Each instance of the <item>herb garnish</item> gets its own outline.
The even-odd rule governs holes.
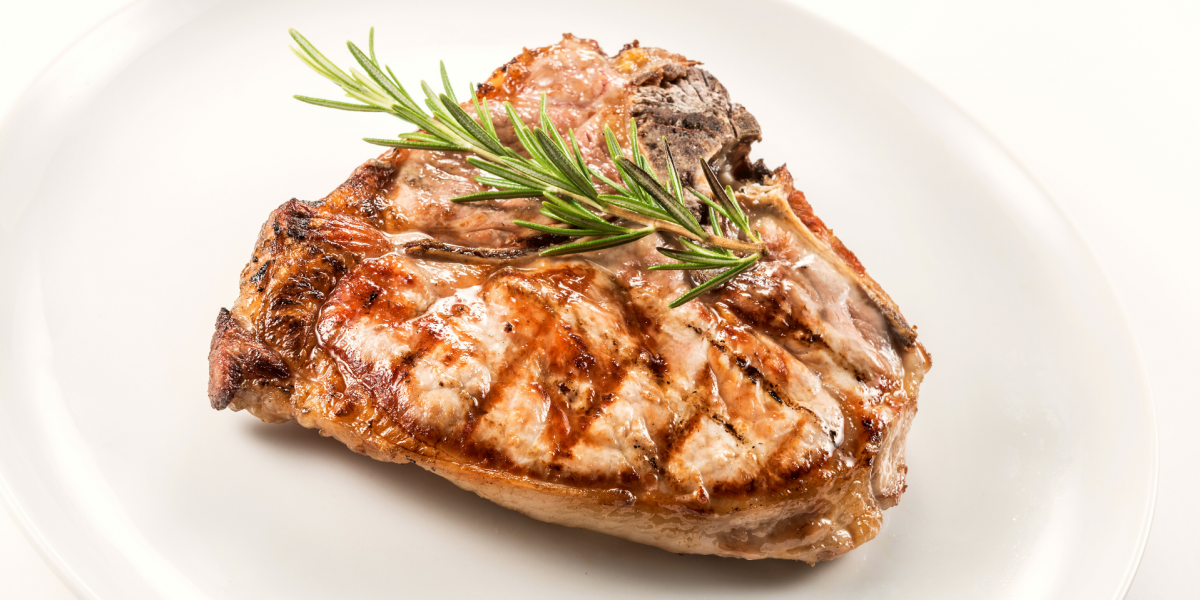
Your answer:
[[[702,226],[685,204],[685,192],[667,141],[667,181],[662,182],[638,147],[636,122],[629,120],[630,157],[626,156],[609,127],[604,132],[608,150],[621,182],[614,181],[586,163],[572,129],[563,138],[548,117],[544,93],[540,109],[540,126],[530,129],[507,101],[503,107],[528,158],[500,143],[486,99],[470,93],[478,121],[460,106],[442,62],[441,75],[444,93],[437,93],[422,80],[427,112],[410,96],[389,67],[380,64],[375,55],[372,27],[366,54],[351,41],[346,44],[365,74],[352,67],[348,73],[335,65],[294,29],[289,32],[299,47],[291,50],[313,70],[338,85],[357,104],[295,95],[298,100],[324,107],[363,112],[388,112],[421,129],[392,139],[366,138],[369,143],[398,148],[467,152],[467,162],[488,174],[475,176],[476,183],[495,189],[451,199],[458,202],[519,198],[541,198],[541,214],[564,225],[555,227],[515,219],[514,224],[546,233],[586,239],[547,248],[540,255],[553,256],[594,251],[629,243],[655,232],[672,232],[683,249],[657,248],[660,253],[679,262],[651,266],[650,270],[724,270],[670,303],[673,309],[726,282],[749,268],[765,255],[766,248],[757,232],[752,229],[730,186],[722,186],[707,162],[700,160],[713,199],[691,188],[685,189],[707,207],[711,230]],[[721,226],[722,217],[736,229],[728,236]],[[602,194],[597,181],[616,192]],[[610,218],[614,217],[636,226],[627,226]]]

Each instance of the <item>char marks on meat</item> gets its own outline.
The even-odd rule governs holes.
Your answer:
[[[323,201],[283,203],[265,222],[232,311],[221,310],[210,354],[210,399],[214,408],[244,409],[269,422],[296,420],[379,460],[417,463],[486,498],[542,520],[601,531],[678,552],[815,561],[836,557],[871,539],[905,488],[904,442],[930,358],[891,300],[816,216],[784,167],[771,171],[748,158],[751,144],[762,137],[757,122],[712,75],[682,56],[633,44],[609,57],[594,43],[567,35],[556,45],[525,51],[478,87],[490,104],[502,142],[516,146],[515,133],[500,105],[507,100],[531,124],[545,93],[551,118],[560,129],[573,128],[588,162],[613,175],[602,138],[605,125],[620,133],[631,116],[639,123],[638,143],[660,172],[665,168],[664,137],[671,146],[686,184],[707,192],[699,161],[707,161],[735,188],[770,254],[735,280],[675,310],[666,304],[693,286],[689,272],[646,270],[667,260],[654,249],[672,242],[655,234],[621,247],[572,257],[542,258],[535,251],[556,240],[511,224],[515,218],[546,223],[533,199],[498,200],[460,206],[449,198],[483,190],[472,179],[477,172],[459,153],[395,150],[369,161]]]

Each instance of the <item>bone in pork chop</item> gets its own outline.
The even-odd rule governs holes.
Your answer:
[[[646,270],[667,260],[654,249],[670,242],[657,233],[615,248],[570,257],[542,258],[535,251],[557,240],[513,224],[514,219],[546,223],[533,199],[456,204],[449,198],[483,190],[461,153],[394,149],[358,168],[348,181],[320,202],[287,201],[270,215],[241,278],[241,293],[231,311],[221,309],[211,347],[209,396],[214,409],[246,410],[268,422],[295,420],[378,460],[416,463],[488,499],[541,520],[600,531],[677,552],[816,561],[837,557],[876,536],[884,509],[896,504],[905,488],[904,444],[930,358],[894,304],[811,209],[784,166],[773,171],[748,159],[750,143],[761,139],[757,122],[713,76],[679,55],[631,44],[610,58],[593,42],[568,36],[555,45],[525,52],[495,72],[477,92],[489,99],[501,141],[516,148],[515,132],[500,106],[509,100],[526,122],[534,122],[542,93],[558,129],[574,128],[586,160],[614,177],[601,134],[607,124],[620,133],[631,116],[639,125],[638,143],[659,173],[665,168],[665,136],[686,185],[709,191],[699,163],[706,160],[736,191],[770,252],[749,271],[675,310],[667,303],[693,287],[689,272]]]

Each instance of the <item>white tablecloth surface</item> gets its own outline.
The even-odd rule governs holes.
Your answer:
[[[1135,600],[1191,596],[1192,576],[1200,561],[1200,528],[1191,510],[1200,493],[1194,456],[1192,425],[1200,421],[1200,395],[1194,382],[1200,371],[1200,323],[1194,309],[1200,294],[1200,81],[1200,1],[1115,0],[1103,3],[1078,0],[796,0],[799,4],[852,32],[903,63],[956,101],[1023,161],[1066,211],[1103,265],[1126,311],[1141,349],[1155,397],[1160,441],[1160,481],[1154,525],[1143,561],[1128,597]],[[69,43],[129,2],[125,0],[0,0],[0,114],[5,113],[20,93]],[[67,599],[73,597],[22,534],[8,512],[0,511],[0,598]]]

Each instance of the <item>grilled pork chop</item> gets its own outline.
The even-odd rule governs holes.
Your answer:
[[[501,140],[516,147],[515,133],[500,106],[507,100],[532,124],[543,92],[557,128],[574,128],[588,162],[611,170],[601,135],[606,124],[620,132],[630,116],[639,122],[639,144],[659,173],[665,170],[664,136],[673,150],[685,184],[708,192],[699,161],[708,161],[735,189],[770,251],[751,271],[675,310],[667,302],[693,287],[690,272],[646,270],[667,260],[654,249],[672,242],[656,234],[627,245],[573,257],[541,258],[535,250],[559,240],[511,224],[514,219],[544,222],[535,200],[500,200],[461,206],[448,198],[482,190],[461,153],[394,149],[358,168],[348,181],[320,202],[287,201],[269,216],[241,278],[241,293],[231,311],[221,309],[211,347],[209,396],[214,409],[244,409],[267,422],[297,421],[376,459],[420,465],[483,497],[541,520],[600,531],[677,552],[816,561],[834,558],[875,537],[883,509],[896,504],[905,488],[904,444],[930,358],[894,304],[814,213],[784,166],[772,171],[747,159],[751,143],[761,138],[757,121],[711,75],[680,55],[630,44],[610,58],[595,43],[568,35],[558,44],[522,53],[478,88],[489,99]]]

